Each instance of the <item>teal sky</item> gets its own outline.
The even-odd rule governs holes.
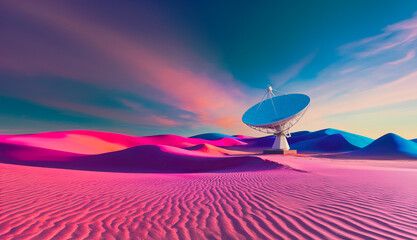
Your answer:
[[[415,57],[417,45],[417,1],[161,1],[88,1],[55,2],[3,1],[0,5],[0,108],[0,134],[27,133],[73,129],[87,129],[125,133],[133,135],[177,134],[186,136],[204,132],[217,132],[255,135],[259,134],[241,124],[241,114],[259,100],[268,84],[281,91],[307,93],[312,99],[311,108],[294,130],[314,130],[331,127],[375,137],[394,132],[408,138],[417,138],[417,89],[417,66]]]
[[[380,34],[382,29],[388,25],[411,17],[417,9],[416,1],[307,1],[262,1],[262,3],[250,1],[218,1],[217,5],[210,1],[194,3],[195,5],[187,3],[180,6],[164,6],[169,9],[178,9],[172,15],[192,31],[193,37],[200,38],[195,45],[200,54],[210,59],[221,69],[228,69],[236,79],[252,87],[263,88],[270,80],[270,75],[281,72],[310,55],[314,55],[314,59],[300,73],[300,77],[307,78],[315,78],[319,71],[342,58],[336,49],[342,45],[371,36]]]

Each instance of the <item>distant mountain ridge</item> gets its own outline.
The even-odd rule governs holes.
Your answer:
[[[315,139],[336,134],[340,134],[345,140],[354,146],[360,148],[364,147],[369,144],[373,141],[373,139],[363,136],[336,129],[328,128],[329,129],[324,129],[313,132],[302,134],[301,135],[296,133],[292,134],[294,136],[290,138],[289,137],[288,141],[290,145],[299,142],[308,140]]]
[[[377,139],[369,145],[361,149],[348,153],[343,155],[347,157],[362,158],[387,159],[417,159],[417,143],[413,141],[405,139],[393,133],[388,133]]]
[[[207,140],[216,140],[221,139],[226,137],[231,138],[235,138],[236,140],[236,137],[230,135],[219,133],[202,133],[204,134],[200,134],[189,137],[192,138],[197,138]]]
[[[327,135],[320,137],[302,141],[297,142],[291,145],[291,149],[297,149],[298,151],[313,152],[345,152],[359,149],[361,148],[357,146],[348,141],[342,134],[330,134],[332,135]]]
[[[90,131],[63,131],[46,133],[19,135],[0,135],[0,162],[27,165],[100,171],[165,172],[189,172],[250,170],[274,168],[278,164],[269,162],[267,157],[259,155],[262,149],[271,148],[276,137],[272,135],[257,138],[241,135],[232,136],[219,133],[206,133],[194,136],[189,138],[175,135],[160,135],[139,137],[113,133]],[[288,139],[291,149],[295,149],[302,153],[316,153],[320,155],[314,155],[328,158],[363,159],[385,159],[389,160],[404,159],[417,159],[417,139],[408,140],[392,133],[387,134],[375,140],[359,135],[335,129],[323,129],[315,132],[305,131],[295,132]]]

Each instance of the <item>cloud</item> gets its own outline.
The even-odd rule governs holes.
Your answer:
[[[220,72],[212,67],[192,67],[196,65],[205,66],[209,65],[191,54],[186,48],[176,41],[176,36],[158,36],[172,39],[172,49],[182,49],[176,56],[159,51],[155,47],[127,32],[105,26],[96,20],[76,11],[69,11],[68,6],[55,2],[50,4],[10,1],[3,4],[11,11],[25,17],[33,24],[37,24],[46,29],[51,30],[62,38],[70,38],[81,50],[70,52],[61,49],[58,53],[42,42],[38,44],[34,42],[30,49],[40,46],[40,50],[46,54],[48,58],[41,58],[39,62],[35,61],[36,53],[25,57],[19,56],[9,61],[4,57],[0,59],[0,65],[4,68],[28,74],[42,74],[55,75],[72,78],[96,84],[102,84],[140,95],[153,100],[164,103],[194,114],[195,120],[201,123],[221,127],[229,127],[233,124],[225,124],[224,118],[235,119],[234,123],[239,124],[240,116],[245,107],[245,102],[249,100],[244,92],[239,89],[246,89],[236,84],[229,73]],[[89,112],[98,116],[118,115],[121,120],[125,114],[105,107],[93,107],[87,104],[78,104],[70,102],[46,101],[31,98],[46,105],[83,112]],[[175,126],[178,124],[164,116],[154,117],[155,123],[168,126]],[[88,59],[76,58],[83,55],[83,50],[88,51]],[[201,64],[195,64],[195,61],[201,61]],[[194,61],[192,66],[188,63]]]
[[[174,127],[180,126],[184,124],[181,122],[177,122],[165,116],[161,116],[151,115],[149,116],[149,120],[150,120],[158,124],[159,125]]]
[[[339,61],[329,66],[319,73],[307,93],[312,99],[310,111],[314,111],[314,115],[306,114],[305,125],[317,128],[347,126],[348,130],[355,131],[354,127],[363,130],[368,125],[370,135],[376,137],[386,133],[388,126],[394,131],[409,137],[417,136],[417,129],[415,128],[405,130],[402,126],[410,126],[411,121],[417,118],[417,111],[401,107],[417,99],[417,66],[414,61],[417,41],[417,14],[413,18],[385,27],[382,34],[342,46],[344,57]],[[396,122],[390,117],[382,117],[385,110],[387,114],[394,111],[385,109],[395,106],[403,111],[396,111]],[[372,127],[372,122],[381,127],[377,128]],[[375,112],[373,115],[368,112]],[[382,126],[386,126],[385,130]]]
[[[416,54],[416,53],[415,49],[413,49],[409,51],[406,56],[397,60],[389,62],[386,64],[393,65],[400,64],[408,61],[414,58]]]
[[[302,59],[298,62],[290,66],[286,69],[280,73],[277,74],[270,77],[272,85],[277,89],[289,81],[298,76],[303,69],[307,65],[313,60],[317,53],[317,50],[306,57]]]
[[[355,57],[364,58],[381,53],[388,50],[415,42],[417,39],[417,14],[415,14],[413,18],[409,19],[390,25],[383,29],[384,33],[379,35],[367,38],[354,43],[347,44],[341,47],[342,52],[346,52],[352,49],[357,49],[363,47],[364,49],[355,53]]]

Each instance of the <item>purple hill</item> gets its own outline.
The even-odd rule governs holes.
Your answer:
[[[266,136],[257,138],[247,139],[240,140],[249,144],[250,147],[268,148],[272,147],[273,144],[275,140],[275,136],[273,135],[270,135]],[[311,133],[310,131],[301,131],[292,133],[291,134],[292,137],[296,136],[300,136],[305,135]]]
[[[301,151],[318,152],[338,152],[353,151],[368,145],[373,141],[373,139],[359,135],[335,129],[324,129],[317,131],[313,132],[307,131],[301,131],[292,133],[290,138],[288,138],[288,142],[292,149],[296,149]],[[248,143],[248,147],[259,148],[270,148],[273,144],[276,137],[272,135],[263,137],[250,139],[241,140]],[[334,135],[338,136],[330,137]]]
[[[352,145],[357,146],[355,147],[361,148],[366,146],[370,144],[373,140],[373,139],[359,135],[339,130],[330,128],[328,129],[324,129],[317,131],[304,134],[297,136],[292,136],[292,137],[288,139],[288,141],[291,147],[292,145],[296,143],[308,140],[316,139],[331,135],[338,134],[342,135],[344,139]]]
[[[189,137],[192,138],[197,138],[207,140],[216,140],[221,139],[225,137],[234,138],[236,139],[236,137],[225,134],[219,133],[204,133],[197,135]]]
[[[250,147],[271,148],[275,140],[275,136],[274,135],[270,135],[268,136],[252,139],[248,139],[244,142],[247,142]]]
[[[331,135],[326,135],[322,137],[312,139],[298,142],[291,145],[291,149],[297,149],[298,151],[311,152],[346,152],[356,150],[360,148],[354,145],[345,139],[345,137],[341,134],[333,134]]]
[[[300,131],[292,133],[291,132],[291,137],[298,137],[304,135],[309,134],[312,132],[310,131]]]
[[[210,156],[170,146],[160,145],[144,145],[133,147],[118,151],[94,155],[83,155],[27,146],[16,146],[9,144],[0,144],[0,152],[0,162],[4,163],[44,167],[97,171],[119,172],[164,173],[208,172],[217,171],[230,172],[263,170],[283,167],[276,162],[268,161],[256,156]]]
[[[361,158],[384,159],[417,159],[417,143],[410,140],[405,139],[393,133],[389,133],[379,138],[364,148],[348,153],[342,155],[340,156],[346,157]]]

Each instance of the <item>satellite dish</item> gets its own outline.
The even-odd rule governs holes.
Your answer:
[[[276,138],[272,147],[273,150],[290,150],[286,137],[290,135],[289,129],[299,121],[306,111],[310,103],[310,97],[304,94],[285,94],[273,89],[269,86],[261,101],[250,108],[243,114],[242,121],[250,127],[256,130],[270,134],[274,134]],[[274,92],[281,94],[277,97]]]

